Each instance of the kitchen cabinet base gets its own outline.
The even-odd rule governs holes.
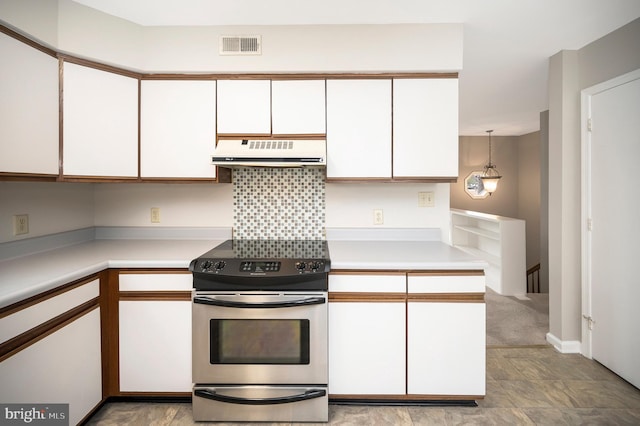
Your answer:
[[[477,400],[484,399],[484,396],[476,396],[422,395],[412,395],[408,394],[402,395],[333,395],[329,394],[329,403],[336,405],[368,405],[391,406],[452,406],[477,407]]]

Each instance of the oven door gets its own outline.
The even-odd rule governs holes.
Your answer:
[[[193,341],[193,361],[192,368],[193,382],[200,384],[234,384],[271,385],[294,384],[326,385],[328,380],[327,357],[327,320],[328,308],[326,292],[298,293],[265,293],[251,292],[239,294],[233,293],[195,291],[193,299],[192,319]]]

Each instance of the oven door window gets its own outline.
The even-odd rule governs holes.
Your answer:
[[[305,319],[210,319],[210,364],[281,364],[290,365],[309,364],[310,339],[309,334],[309,320]]]

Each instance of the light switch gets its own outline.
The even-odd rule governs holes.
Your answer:
[[[430,192],[419,192],[418,195],[418,207],[434,207],[435,205],[434,194],[431,190]]]

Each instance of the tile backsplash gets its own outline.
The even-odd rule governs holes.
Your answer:
[[[233,206],[234,238],[238,239],[317,240],[324,240],[325,218],[325,187],[324,170],[319,168],[239,168],[233,170]]]

